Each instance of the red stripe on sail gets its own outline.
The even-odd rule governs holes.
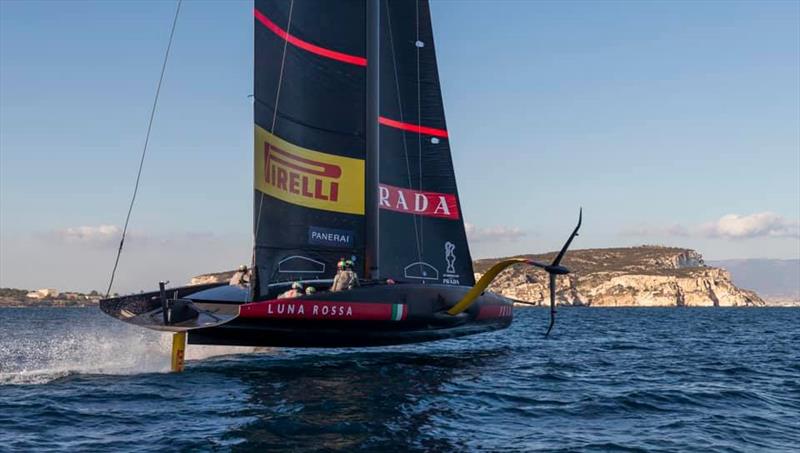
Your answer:
[[[254,9],[254,15],[257,20],[274,33],[281,38],[293,45],[309,52],[331,59],[359,66],[366,66],[367,62],[366,58],[351,55],[335,51],[318,46],[298,38],[288,33],[273,22],[257,9]]]
[[[423,134],[444,138],[448,138],[448,133],[446,130],[428,127],[397,121],[381,116],[379,119],[379,123],[386,126],[408,131]]]

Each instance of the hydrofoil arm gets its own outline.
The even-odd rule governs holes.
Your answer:
[[[468,309],[474,302],[486,289],[499,274],[508,267],[517,264],[527,264],[544,269],[549,275],[550,309],[550,322],[545,336],[548,336],[555,322],[556,276],[569,274],[570,270],[560,264],[574,238],[577,236],[582,223],[582,208],[579,212],[579,220],[574,230],[552,263],[548,264],[541,263],[526,259],[518,258],[510,259],[499,262],[494,265],[488,270],[468,293],[458,303],[448,310],[448,314],[452,315],[456,315]]]

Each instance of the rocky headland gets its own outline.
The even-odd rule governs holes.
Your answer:
[[[558,278],[557,303],[563,305],[607,307],[729,307],[764,306],[765,302],[754,292],[739,288],[732,283],[730,274],[725,270],[705,265],[702,256],[694,250],[656,246],[640,246],[628,248],[570,250],[562,263],[571,269],[574,273]],[[536,305],[549,305],[548,279],[545,273],[529,266],[516,265],[499,275],[489,289],[512,299]],[[476,279],[496,262],[506,258],[479,260],[475,262]],[[543,262],[550,262],[557,252],[544,254],[516,256]]]

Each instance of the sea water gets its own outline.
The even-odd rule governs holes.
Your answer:
[[[151,451],[343,450],[348,451],[685,451],[797,452],[800,448],[800,309],[622,309],[582,308],[561,309],[552,338],[543,338],[548,311],[534,308],[516,309],[513,327],[504,331],[427,344],[357,350],[223,348],[190,346],[184,374],[168,374],[170,336],[122,324],[103,315],[97,308],[0,309],[0,451]]]

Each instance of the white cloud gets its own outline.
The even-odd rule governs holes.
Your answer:
[[[679,224],[674,224],[666,226],[640,226],[624,229],[620,235],[640,237],[644,236],[699,237],[735,239],[741,239],[763,237],[779,237],[800,238],[800,222],[789,220],[782,216],[772,212],[764,212],[747,215],[729,214],[714,221],[707,222],[690,228]]]
[[[476,227],[474,224],[469,223],[465,223],[465,229],[468,239],[472,242],[496,242],[505,241],[509,242],[518,240],[526,235],[524,231],[517,227],[497,226],[485,228]]]
[[[119,245],[122,233],[122,228],[115,225],[102,224],[93,226],[79,226],[55,230],[39,235],[52,243],[82,247],[88,247],[100,249],[115,248]],[[166,233],[155,235],[129,229],[126,233],[125,246],[148,247],[156,245],[160,247],[179,247],[188,244],[205,243],[219,239],[214,234],[206,232],[195,232],[189,231]]]
[[[762,237],[800,237],[800,222],[788,220],[782,216],[772,212],[763,212],[749,215],[727,214],[716,221],[703,224],[700,229],[705,236],[712,237],[720,237],[732,239]]]
[[[51,236],[61,242],[69,244],[82,244],[96,246],[107,246],[119,241],[121,235],[122,229],[116,225],[105,225],[71,227],[54,231]]]

